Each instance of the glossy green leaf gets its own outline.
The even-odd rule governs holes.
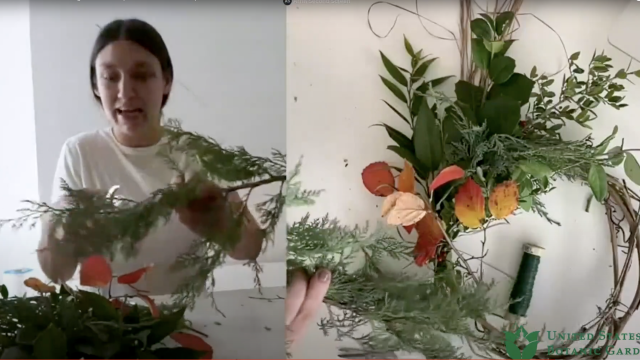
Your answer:
[[[423,62],[417,67],[412,75],[413,82],[417,81],[423,77],[426,73],[429,67],[437,58],[433,58],[426,60]]]
[[[498,97],[498,98],[487,100],[480,111],[480,115],[483,122],[486,122],[488,130],[493,134],[505,134],[509,135],[513,133],[518,125],[521,117],[520,110],[520,105],[518,101],[507,97]]]
[[[505,55],[513,44],[513,43],[517,41],[517,39],[510,39],[504,41],[504,44],[500,50],[500,51],[497,52],[496,55]]]
[[[164,339],[172,333],[178,329],[178,326],[183,320],[186,309],[187,308],[183,307],[172,313],[166,314],[162,313],[160,317],[156,323],[154,323],[150,329],[151,330],[147,338],[147,342],[148,346],[156,344]]]
[[[480,68],[484,70],[488,70],[491,57],[491,54],[487,48],[486,48],[482,39],[475,38],[471,40],[471,48],[473,60],[476,65]]]
[[[87,312],[90,308],[94,317],[102,321],[117,321],[119,317],[118,311],[113,306],[107,298],[97,293],[82,290],[78,292],[79,295],[78,306]]]
[[[408,83],[406,77],[402,73],[398,67],[381,51],[379,52],[384,66],[393,79],[403,86],[407,87]]]
[[[516,63],[514,59],[510,57],[506,56],[500,56],[493,59],[490,64],[489,73],[491,80],[496,84],[501,84],[507,81],[514,73]]]
[[[590,187],[596,200],[602,203],[606,198],[608,194],[607,175],[604,168],[600,165],[595,164],[591,166],[589,171],[587,180]]]
[[[415,56],[415,52],[412,46],[406,36],[402,36],[404,37],[404,43],[405,49],[410,56],[413,57]]]
[[[611,135],[610,135],[601,142],[597,147],[595,154],[597,155],[601,155],[605,153],[610,143],[615,137],[618,131],[618,127],[619,126],[615,125]]]
[[[500,84],[494,84],[489,90],[487,98],[489,99],[493,99],[504,96],[519,101],[521,106],[528,103],[535,84],[535,82],[524,75],[519,73],[514,73],[508,80]]]
[[[414,130],[414,139],[413,139],[416,158],[425,165],[429,172],[436,171],[442,162],[443,156],[442,135],[436,119],[426,100],[423,100],[419,113],[418,113]]]
[[[408,124],[411,125],[409,120],[401,113],[394,107],[386,101],[385,100],[381,100],[393,111],[402,119]]]
[[[415,154],[408,150],[395,145],[387,146],[387,149],[395,153],[403,159],[407,160],[411,164],[415,170],[417,175],[422,179],[426,179],[428,174],[428,170],[426,166],[419,161],[415,155]]]
[[[608,154],[608,158],[612,166],[619,166],[623,162],[625,158],[625,154],[622,150],[621,146],[615,146],[610,149],[607,153]]]
[[[522,197],[520,198],[519,205],[522,209],[528,212],[531,210],[533,203],[533,196],[531,195],[527,195],[529,196]]]
[[[640,186],[640,166],[637,160],[634,155],[630,152],[626,152],[626,155],[624,163],[624,169],[627,176],[631,181]]]
[[[480,16],[486,20],[489,24],[492,30],[494,30],[495,22],[493,18],[488,14],[484,13],[480,13],[479,16]]]
[[[392,140],[401,147],[405,148],[409,150],[413,151],[413,143],[410,138],[398,130],[386,124],[382,123],[377,126],[383,126],[387,132],[387,133]]]
[[[3,299],[7,299],[9,296],[8,290],[6,286],[7,285],[2,284],[1,286],[0,284],[0,295],[1,295]]]
[[[570,56],[570,60],[575,61],[579,60],[580,52],[576,52],[574,53]]]
[[[489,23],[485,19],[477,18],[471,21],[470,26],[472,33],[481,39],[489,40],[489,41],[493,40],[493,32]]]
[[[506,42],[502,41],[492,41],[484,40],[483,43],[486,49],[492,54],[496,54],[500,52],[503,48]]]
[[[447,80],[454,77],[453,75],[448,75],[450,76],[445,76],[437,78],[427,81],[424,82],[416,88],[416,92],[417,91],[421,93],[427,93],[430,85],[434,89],[437,87],[442,84]]]
[[[384,84],[396,97],[402,101],[402,102],[407,103],[407,98],[403,91],[397,86],[389,80],[383,77],[383,76],[379,76]]]
[[[52,323],[44,331],[39,334],[34,343],[33,357],[37,359],[63,359],[67,358],[67,339],[65,334],[62,330],[58,328]]]
[[[519,168],[526,173],[531,175],[541,180],[550,176],[553,172],[551,168],[547,165],[543,163],[534,161],[526,161],[519,164]]]
[[[455,122],[454,116],[450,115],[451,114],[446,114],[442,121],[442,128],[444,141],[448,144],[460,141],[462,137],[462,134]]]
[[[476,85],[471,83],[464,80],[459,80],[455,85],[455,94],[458,101],[468,105],[473,111],[478,108],[482,102],[483,90],[482,88]]]
[[[495,24],[496,34],[501,37],[508,28],[515,17],[515,13],[508,11],[506,12],[501,13],[496,17]]]

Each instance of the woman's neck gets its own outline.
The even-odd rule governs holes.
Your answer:
[[[160,142],[162,138],[164,129],[160,126],[144,133],[143,135],[139,134],[132,135],[122,134],[118,132],[115,128],[112,128],[112,131],[115,138],[121,145],[132,148],[138,148],[149,147],[155,145]]]

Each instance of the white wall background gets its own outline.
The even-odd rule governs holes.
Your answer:
[[[92,95],[89,79],[89,56],[100,27],[117,18],[138,17],[152,24],[162,34],[171,54],[175,73],[173,92],[165,109],[166,116],[182,119],[184,128],[213,137],[225,145],[242,145],[255,155],[268,155],[273,147],[285,152],[285,9],[281,2],[274,0],[258,4],[227,1],[165,1],[160,3],[143,0],[114,1],[94,0],[45,2],[40,0],[11,0],[0,5],[0,43],[3,55],[0,61],[0,100],[2,107],[0,142],[2,156],[0,160],[0,218],[13,218],[20,199],[49,201],[54,169],[62,144],[69,136],[107,126],[108,122]],[[34,252],[40,229],[17,232],[4,230],[0,235],[0,268],[38,267]],[[282,263],[285,257],[284,219],[277,233],[276,245],[259,259],[262,263]],[[234,288],[249,288],[253,286],[253,277],[246,277],[246,266],[233,275]],[[278,188],[266,186],[252,195],[252,202],[258,202]],[[265,276],[273,276],[271,284],[284,285],[283,275],[267,266]],[[241,267],[241,263],[230,260],[229,264]]]
[[[360,173],[364,167],[373,161],[387,161],[401,166],[400,159],[385,148],[392,143],[382,128],[369,128],[373,124],[383,121],[406,132],[404,124],[381,100],[396,101],[380,81],[378,74],[385,74],[378,51],[382,51],[400,66],[409,66],[402,40],[405,33],[415,48],[424,48],[424,52],[441,58],[430,67],[428,77],[459,75],[459,59],[454,43],[433,38],[426,33],[416,16],[386,5],[376,5],[371,12],[372,25],[378,34],[385,34],[399,15],[397,26],[386,40],[377,38],[367,26],[367,10],[374,0],[337,3],[295,3],[287,8],[287,147],[290,158],[305,157],[301,179],[307,188],[327,190],[312,209],[290,209],[287,214],[289,223],[298,219],[308,210],[317,217],[328,213],[349,225],[379,220],[381,199],[373,196],[362,185]],[[551,216],[562,223],[562,227],[550,225],[540,217],[526,213],[510,218],[511,225],[492,228],[489,233],[487,262],[515,276],[522,255],[520,246],[525,242],[536,243],[548,248],[539,272],[527,329],[541,329],[545,322],[548,330],[573,332],[596,315],[596,305],[603,306],[612,286],[611,253],[603,208],[593,203],[589,214],[584,211],[589,189],[578,184],[559,183],[556,190],[544,199]],[[521,9],[522,13],[534,13],[555,29],[562,37],[569,53],[580,51],[588,60],[595,50],[602,50],[615,59],[614,65],[619,68],[628,66],[629,58],[608,44],[606,36],[629,1],[544,2],[527,0]],[[518,65],[517,71],[528,73],[535,64],[540,72],[554,73],[561,68],[564,56],[561,45],[551,30],[530,16],[521,16],[521,28],[514,37],[519,39],[510,50]],[[638,119],[640,115],[640,88],[629,83],[626,102],[631,105],[623,111],[604,109],[599,110],[600,120],[593,124],[597,142],[609,134],[616,124],[628,147],[640,146]],[[336,347],[348,345],[334,342],[335,335],[325,337],[313,325],[308,335],[293,354],[295,358],[336,358]],[[417,2],[421,14],[457,32],[458,1],[421,1]],[[479,255],[479,236],[468,236],[457,242],[462,249]],[[577,138],[587,134],[578,126],[566,129],[565,138]],[[624,330],[630,333],[640,332],[640,314]],[[639,276],[633,272],[623,301],[629,302],[635,287],[630,284]],[[398,0],[393,3],[415,10],[416,2],[412,0]],[[425,26],[440,37],[448,34],[425,21]],[[635,341],[618,342],[618,347],[640,347]],[[505,280],[504,276],[488,269],[485,276]],[[442,89],[453,94],[454,79]],[[629,29],[627,36],[637,42],[637,32]],[[317,320],[327,314],[323,310]],[[631,68],[640,68],[636,62]]]

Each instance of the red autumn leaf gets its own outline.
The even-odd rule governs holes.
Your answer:
[[[198,351],[202,351],[206,353],[201,359],[213,359],[213,348],[199,336],[187,333],[181,332],[177,332],[170,335],[170,338],[179,344],[183,347]]]
[[[142,277],[145,274],[154,266],[150,265],[129,273],[127,274],[122,275],[117,278],[117,282],[120,284],[134,284],[138,282]]]
[[[418,233],[418,239],[414,248],[414,258],[416,265],[420,267],[425,265],[425,264],[436,256],[436,248],[445,237],[444,233],[439,223],[439,221],[435,213],[430,212],[415,225],[416,230]]]
[[[481,188],[473,179],[469,178],[459,189],[455,197],[455,215],[462,224],[470,228],[478,228],[482,226],[482,220],[484,220],[486,216],[485,209],[485,199]]]
[[[395,180],[390,167],[386,162],[375,162],[368,165],[362,172],[362,179],[365,186],[368,191],[377,196],[387,196],[393,193],[394,191]]]
[[[99,255],[95,255],[88,258],[82,262],[80,269],[80,283],[82,286],[97,287],[104,287],[108,286],[112,279],[112,270],[109,264],[105,258]]]
[[[151,313],[154,318],[158,318],[160,314],[160,312],[158,308],[153,299],[146,295],[142,294],[138,294],[137,296],[147,303],[150,309]]]
[[[463,169],[456,165],[452,165],[445,168],[437,175],[433,181],[430,186],[430,192],[433,193],[433,191],[444,184],[464,177],[465,173]]]

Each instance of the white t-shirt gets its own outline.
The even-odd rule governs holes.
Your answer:
[[[117,195],[137,201],[147,199],[153,191],[167,187],[178,174],[166,164],[166,160],[157,155],[157,151],[166,143],[164,139],[156,145],[142,148],[132,148],[121,145],[114,136],[111,128],[106,128],[97,131],[82,133],[68,139],[63,145],[54,176],[51,203],[59,201],[64,194],[61,188],[61,178],[65,180],[71,189],[92,189],[108,191],[114,185],[120,185]],[[135,284],[136,288],[149,291],[151,295],[162,295],[171,294],[185,279],[186,271],[176,272],[170,269],[179,255],[186,253],[197,236],[181,223],[175,213],[166,225],[156,226],[140,244],[137,258],[127,260],[117,255],[111,264],[114,276],[125,274],[153,263],[153,268],[139,283]],[[195,164],[184,154],[174,154],[172,157],[181,170],[189,173],[196,169]],[[116,296],[134,293],[128,286],[120,285],[114,280],[111,287],[111,295]],[[45,227],[44,234],[48,233]]]

